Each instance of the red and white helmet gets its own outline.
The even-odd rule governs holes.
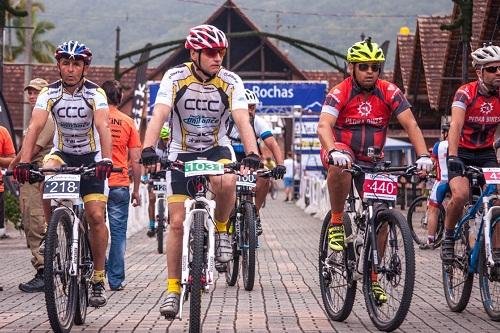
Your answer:
[[[186,39],[185,46],[186,49],[200,50],[204,49],[219,48],[228,48],[228,42],[226,37],[224,33],[216,27],[211,25],[200,25],[190,29],[190,32]]]

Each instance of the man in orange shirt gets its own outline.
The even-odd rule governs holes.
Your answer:
[[[120,104],[122,96],[122,88],[119,82],[115,80],[111,80],[103,83],[102,88],[105,92],[108,100],[109,110],[109,121],[112,137],[112,158],[114,166],[123,168],[122,173],[112,173],[108,181],[109,191],[107,206],[111,238],[111,242],[106,267],[108,282],[111,290],[122,290],[124,287],[123,283],[125,279],[125,265],[124,258],[126,246],[126,236],[130,195],[129,189],[128,160],[129,154],[133,175],[133,184],[132,201],[135,207],[140,204],[140,199],[139,192],[141,168],[139,163],[141,143],[138,132],[131,118],[119,111],[117,107]]]
[[[15,151],[12,140],[10,134],[6,128],[0,125],[0,170],[3,168],[7,168],[15,156]],[[4,220],[4,199],[3,195],[4,189],[2,174],[0,172],[0,239],[8,238],[5,227]]]

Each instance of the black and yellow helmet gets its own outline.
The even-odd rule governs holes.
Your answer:
[[[385,61],[383,50],[378,46],[378,44],[371,41],[371,37],[369,37],[363,41],[357,42],[352,46],[348,49],[346,58],[348,62],[352,63],[367,62],[381,62]]]

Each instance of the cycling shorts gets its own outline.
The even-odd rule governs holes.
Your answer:
[[[183,172],[174,170],[166,172],[166,180],[168,184],[167,191],[167,199],[169,203],[179,202],[183,202],[187,199],[194,196],[196,192],[193,184],[185,177]],[[235,155],[231,145],[226,145],[224,146],[217,146],[203,152],[184,153],[172,152],[169,154],[168,159],[172,161],[178,160],[183,162],[192,161],[201,158],[226,164],[230,163],[235,161]]]
[[[488,167],[497,167],[499,166],[495,152],[493,148],[479,149],[470,149],[459,147],[458,150],[458,157],[463,161],[464,165],[469,166],[473,166],[481,168]],[[456,171],[448,170],[449,174],[448,177],[449,181],[455,177],[464,176]]]
[[[433,186],[431,192],[429,200],[429,204],[435,207],[437,207],[442,204],[446,195],[450,190],[449,185],[447,181],[436,181]]]
[[[107,202],[109,189],[107,180],[100,180],[96,177],[82,176],[80,184],[80,195],[85,203],[91,201],[98,201]],[[69,167],[91,166],[101,159],[100,152],[94,152],[81,155],[76,155],[70,154],[54,149],[52,149],[50,153],[45,156],[44,163],[50,160],[55,160]]]

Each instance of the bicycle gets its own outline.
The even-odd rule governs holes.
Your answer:
[[[168,223],[168,210],[166,205],[167,191],[167,185],[165,171],[161,171],[156,173],[151,174],[150,182],[152,186],[153,191],[155,194],[155,210],[154,214],[156,222],[156,226],[155,231],[157,242],[157,250],[159,254],[163,254],[164,250],[164,232],[166,231],[166,227]]]
[[[428,236],[428,216],[429,198],[430,192],[426,195],[422,195],[415,198],[409,206],[407,214],[407,222],[414,240],[419,245],[427,244]],[[439,206],[438,222],[435,241],[433,245],[434,248],[438,248],[441,244],[444,232],[445,208],[441,203]]]
[[[229,286],[234,286],[238,280],[240,261],[240,255],[242,259],[241,265],[244,285],[245,290],[250,291],[254,288],[255,271],[256,251],[258,244],[258,238],[256,232],[256,223],[257,213],[255,203],[255,189],[257,181],[257,177],[270,177],[273,171],[266,169],[261,169],[247,175],[242,175],[237,172],[236,193],[236,198],[235,207],[229,221],[230,239],[232,247],[233,256],[226,266],[226,281]]]
[[[183,302],[190,298],[190,309],[189,332],[201,332],[201,291],[207,292],[214,283],[215,247],[216,230],[214,216],[216,201],[207,198],[209,180],[208,177],[236,172],[234,164],[225,165],[221,163],[200,159],[187,162],[175,161],[166,161],[166,170],[176,170],[184,173],[189,182],[193,185],[196,192],[191,199],[187,199],[184,204],[185,210],[185,219],[183,225],[182,256],[181,290],[179,310],[175,318],[166,318],[171,320],[176,319],[182,320]]]
[[[324,219],[321,232],[319,248],[319,276],[321,293],[324,306],[329,318],[335,321],[344,321],[351,313],[355,298],[357,282],[362,276],[363,292],[368,313],[373,323],[379,330],[390,331],[397,329],[404,320],[409,310],[413,293],[415,276],[415,264],[413,243],[410,230],[403,215],[394,209],[397,193],[397,176],[409,176],[415,172],[416,167],[390,167],[390,162],[386,162],[372,167],[364,167],[353,164],[351,168],[343,170],[354,175],[364,174],[363,201],[356,192],[354,177],[346,203],[346,210],[344,214],[344,225],[346,246],[343,251],[331,251],[328,245],[328,228],[330,224],[331,212]],[[388,299],[385,303],[376,300],[373,295],[371,276],[373,272],[377,273],[379,282],[386,292]],[[385,238],[385,244],[380,247],[379,241]]]
[[[54,332],[70,332],[73,324],[81,325],[85,323],[87,312],[90,282],[93,270],[93,260],[88,235],[88,225],[85,219],[85,214],[82,200],[80,196],[80,183],[83,177],[95,177],[95,167],[67,167],[63,166],[59,168],[46,168],[34,170],[30,170],[30,180],[37,181],[44,180],[43,199],[51,199],[51,204],[53,211],[46,235],[44,255],[44,265],[45,301],[50,324]],[[121,172],[122,168],[113,168],[112,172]],[[13,175],[10,170],[5,175]]]
[[[492,244],[492,237],[500,226],[500,206],[493,206],[494,201],[500,198],[497,187],[500,182],[500,168],[478,168],[467,165],[465,173],[473,187],[477,183],[486,183],[486,187],[477,200],[466,208],[466,212],[456,225],[453,238],[455,242],[455,257],[452,265],[442,265],[442,274],[444,291],[448,307],[454,312],[461,312],[466,308],[471,294],[475,273],[479,274],[479,285],[483,307],[490,318],[495,321],[500,321],[500,263],[493,260],[492,250],[494,245],[500,248],[500,244]]]

